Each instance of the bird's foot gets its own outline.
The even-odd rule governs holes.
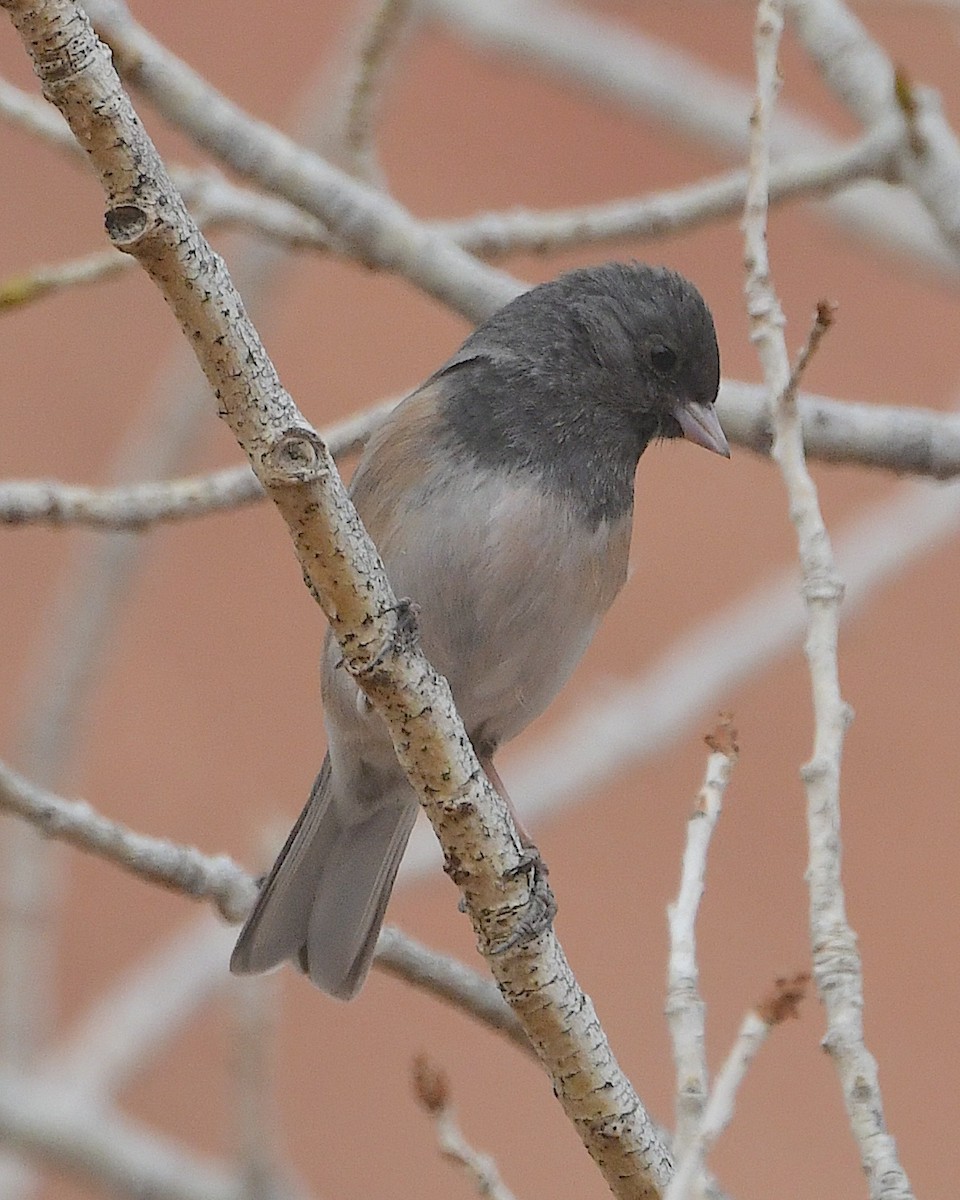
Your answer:
[[[549,870],[537,847],[531,843],[525,845],[518,863],[506,872],[507,877],[515,877],[525,873],[528,877],[529,895],[523,911],[518,915],[511,934],[492,948],[493,954],[501,954],[535,939],[550,928],[557,911],[556,900],[548,881]]]

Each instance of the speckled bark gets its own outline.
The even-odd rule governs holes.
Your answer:
[[[531,894],[521,848],[505,808],[483,775],[445,684],[418,650],[410,612],[395,598],[378,557],[351,504],[328,451],[283,389],[218,255],[212,251],[186,211],[120,85],[107,50],[96,39],[85,16],[71,2],[3,0],[34,59],[46,95],[63,112],[98,173],[107,198],[106,227],[115,245],[136,257],[157,284],[192,345],[217,398],[218,407],[290,529],[308,586],[321,604],[341,644],[345,663],[388,724],[399,758],[419,794],[443,846],[448,871],[461,888],[479,943],[507,999],[520,1017],[566,1111],[615,1194],[628,1199],[659,1195],[671,1171],[670,1160],[640,1101],[614,1059],[589,999],[579,990],[552,930],[502,950],[521,925]]]

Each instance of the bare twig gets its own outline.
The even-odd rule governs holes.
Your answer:
[[[70,0],[3,0],[34,62],[45,92],[81,135],[107,196],[107,230],[117,246],[136,256],[166,296],[216,392],[219,408],[290,527],[309,586],[321,602],[343,652],[344,665],[387,722],[400,761],[442,841],[485,956],[506,998],[521,1018],[569,1118],[611,1187],[623,1198],[657,1195],[670,1172],[670,1158],[636,1093],[615,1061],[589,1000],[577,986],[555,935],[549,927],[533,939],[512,936],[533,898],[520,841],[501,801],[484,777],[446,686],[404,634],[404,617],[373,547],[345,493],[327,449],[285,393],[224,269],[190,220],[84,15]],[[475,264],[446,245],[427,255],[419,227],[400,210],[371,205],[370,196],[328,175],[315,195],[351,202],[370,219],[359,244],[385,252],[395,269],[410,270],[421,284],[466,307],[516,289],[510,281],[478,272]],[[296,148],[272,136],[271,144],[287,162]],[[207,97],[223,116],[225,102]]]
[[[927,90],[911,86],[902,73],[899,78],[893,62],[840,0],[786,0],[786,7],[801,42],[831,88],[869,129],[891,118],[903,120],[907,136],[902,140],[896,160],[900,179],[915,193],[936,223],[942,235],[955,253],[960,252],[960,209],[955,200],[960,191],[960,142],[941,111],[938,99]]]
[[[451,1104],[449,1083],[443,1071],[431,1065],[425,1055],[419,1055],[414,1063],[414,1092],[419,1103],[433,1120],[439,1149],[443,1157],[462,1168],[471,1180],[479,1195],[496,1200],[514,1200],[513,1195],[503,1183],[493,1159],[475,1150],[463,1135]]]
[[[55,525],[76,524],[104,530],[139,530],[157,522],[187,519],[227,510],[265,499],[263,487],[247,465],[184,479],[122,487],[95,489],[46,482],[0,483],[0,521],[16,525],[42,522]],[[390,399],[331,428],[325,436],[332,455],[342,458],[363,446],[377,424],[398,402]]]
[[[20,1077],[8,1078],[0,1076],[0,1138],[5,1146],[35,1162],[70,1174],[98,1189],[105,1187],[121,1196],[152,1196],[159,1200],[239,1200],[239,1179],[220,1165],[191,1156],[158,1135],[151,1134],[113,1114],[96,1109],[80,1109],[63,1105],[59,1087],[29,1088]]]
[[[546,254],[583,246],[632,239],[653,239],[698,228],[706,223],[741,212],[747,181],[746,172],[737,170],[716,178],[653,195],[564,210],[480,214],[459,220],[434,222],[433,227],[469,251],[489,259],[517,252]],[[902,138],[901,124],[893,122],[851,147],[797,157],[777,165],[771,177],[771,202],[829,195],[859,180],[885,176],[892,153]]]
[[[483,264],[412,217],[397,201],[345,174],[274,129],[246,114],[157,42],[131,16],[119,0],[92,0],[85,6],[100,33],[110,45],[118,65],[168,120],[180,127],[235,170],[325,222],[338,249],[363,265],[395,272],[470,319],[479,320],[516,295],[522,286],[510,277]]]
[[[773,1027],[787,1019],[795,1017],[809,981],[809,975],[801,972],[790,978],[778,979],[771,994],[746,1015],[730,1053],[718,1072],[713,1088],[688,1147],[666,1192],[665,1200],[683,1200],[703,1192],[696,1189],[709,1150],[733,1118],[736,1096],[748,1070]]]
[[[115,487],[91,488],[50,481],[0,481],[0,522],[20,527],[36,524],[79,525],[94,529],[139,530],[158,522],[195,518],[265,499],[265,493],[248,465],[182,479]],[[960,415],[875,404],[861,404],[802,393],[797,398],[807,457],[834,463],[850,463],[943,480],[960,476]],[[718,404],[729,441],[768,456],[772,442],[769,406],[763,386],[725,379]],[[391,398],[333,428],[324,435],[335,458],[360,449],[376,425],[397,402]]]
[[[573,4],[542,0],[422,0],[428,11],[444,21],[454,33],[489,50],[520,60],[526,69],[538,68],[558,78],[564,87],[579,86],[591,94],[698,140],[714,154],[722,152],[742,161],[752,95],[733,75],[722,73],[674,47],[623,25],[604,21]],[[960,279],[960,258],[942,242],[932,221],[913,197],[880,184],[867,183],[829,198],[820,210],[856,237],[936,272],[939,279],[954,289]],[[777,153],[821,154],[839,148],[833,135],[796,112],[780,111],[772,135]],[[830,39],[827,48],[839,55],[840,39]],[[945,203],[956,192],[944,192]]]
[[[235,936],[234,930],[205,910],[164,942],[147,950],[143,958],[109,984],[55,1050],[47,1052],[37,1070],[40,1078],[87,1106],[105,1103],[119,1092],[161,1052],[206,999],[230,981],[224,967]]]
[[[224,855],[212,859],[191,848],[178,846],[165,839],[151,838],[133,831],[100,815],[86,803],[65,800],[22,777],[5,764],[0,763],[0,807],[25,819],[41,833],[95,854],[140,877],[195,897],[212,900],[227,920],[240,921],[249,910],[256,893],[256,886],[250,876]]]
[[[21,307],[67,288],[99,282],[125,272],[129,269],[129,259],[112,249],[107,251],[99,251],[64,262],[47,266],[43,265],[32,268],[27,272],[0,281],[0,310]]]
[[[83,162],[83,153],[65,122],[57,111],[40,99],[18,88],[0,77],[0,115],[57,149],[64,152],[75,162]]]
[[[345,116],[342,140],[345,164],[356,177],[380,184],[380,171],[375,148],[374,127],[386,77],[394,63],[415,8],[414,0],[377,0],[377,7],[366,27],[356,58],[355,75]]]
[[[770,276],[766,237],[770,113],[779,85],[777,53],[783,23],[782,2],[759,0],[756,30],[757,98],[751,130],[750,179],[744,221],[747,273],[746,291],[751,328],[770,393],[774,431],[773,456],[782,473],[789,500],[790,515],[796,529],[808,623],[805,649],[811,677],[815,725],[813,756],[802,772],[808,798],[810,917],[815,977],[827,1012],[828,1028],[826,1043],[838,1067],[848,1114],[872,1197],[888,1200],[912,1195],[891,1135],[887,1134],[875,1062],[864,1044],[862,1021],[862,971],[854,933],[847,922],[841,872],[839,784],[844,734],[853,714],[841,696],[838,673],[837,644],[843,590],[814,485],[805,464],[799,416],[789,394],[792,377],[783,330],[783,318]]]
[[[379,968],[439,998],[472,1015],[488,1027],[502,1033],[527,1053],[534,1052],[520,1023],[492,981],[456,960],[426,947],[398,929],[389,926],[383,928],[378,942],[375,961]]]
[[[715,731],[706,740],[711,750],[702,786],[696,798],[687,828],[687,839],[677,900],[668,907],[670,946],[666,1007],[677,1073],[675,1102],[676,1120],[672,1149],[677,1162],[681,1161],[700,1122],[707,1096],[708,1078],[704,1037],[704,1005],[699,992],[699,974],[696,955],[695,923],[704,889],[708,849],[722,806],[724,794],[738,753],[736,737],[730,718],[722,717]]]
[[[230,1092],[235,1118],[238,1165],[241,1183],[239,1200],[272,1200],[283,1192],[276,1132],[275,1110],[270,1078],[271,1042],[277,1011],[277,978],[269,976],[233,979],[228,994],[233,1003],[235,1022],[232,1078]]]

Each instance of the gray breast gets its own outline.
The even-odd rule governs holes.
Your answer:
[[[410,496],[403,527],[387,529],[379,547],[396,592],[419,605],[422,646],[433,665],[449,679],[460,713],[475,744],[492,747],[513,737],[546,707],[572,671],[625,578],[629,548],[630,517],[591,525],[522,475],[505,480],[502,472],[470,470],[442,499],[429,473],[419,481],[420,496]]]

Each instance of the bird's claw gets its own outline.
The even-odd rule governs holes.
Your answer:
[[[529,895],[523,911],[517,918],[509,936],[493,946],[492,953],[498,955],[534,940],[549,929],[557,911],[556,900],[548,881],[549,870],[536,846],[528,845],[523,848],[521,856],[516,865],[508,869],[505,874],[508,878],[528,874]]]

